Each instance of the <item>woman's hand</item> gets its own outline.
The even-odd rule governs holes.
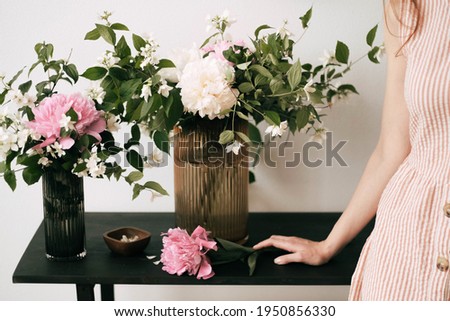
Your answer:
[[[297,237],[274,235],[269,238],[253,246],[254,249],[261,249],[267,247],[275,247],[291,253],[277,257],[274,261],[274,263],[281,265],[295,262],[318,266],[328,262],[333,255],[328,251],[324,241],[318,242],[313,241]]]

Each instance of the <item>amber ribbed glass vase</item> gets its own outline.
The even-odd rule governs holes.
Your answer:
[[[174,177],[176,225],[191,232],[199,225],[211,232],[211,236],[221,238],[244,244],[248,237],[247,225],[248,217],[248,166],[245,148],[241,148],[239,155],[232,153],[226,153],[225,148],[218,142],[220,134],[232,120],[213,120],[196,118],[196,121],[183,125],[182,131],[176,134],[174,140]],[[235,123],[234,130],[247,133],[247,125],[244,121]]]
[[[81,259],[86,256],[85,241],[84,200],[83,179],[76,176],[70,172],[49,170],[43,174],[42,181],[43,185],[43,198],[44,218],[46,255],[49,260],[60,261],[72,261]]]

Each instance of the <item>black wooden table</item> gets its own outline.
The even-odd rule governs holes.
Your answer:
[[[216,285],[349,285],[361,249],[373,226],[373,221],[339,254],[324,266],[314,267],[302,264],[292,264],[280,266],[274,264],[272,260],[283,252],[277,251],[264,253],[259,257],[254,275],[249,277],[247,265],[239,261],[222,265],[214,266],[215,276],[207,280],[198,280],[192,276],[174,276],[162,271],[161,265],[155,265],[146,256],[154,255],[159,256],[162,246],[160,233],[174,226],[174,213],[86,213],[86,228],[87,256],[82,260],[74,262],[51,262],[46,259],[45,252],[43,224],[40,225],[18,264],[13,275],[13,283],[76,284],[77,300],[94,300],[94,285],[99,284],[101,288],[101,300],[114,300],[114,284]],[[249,240],[246,245],[250,246],[272,234],[295,235],[319,241],[326,236],[341,213],[251,213],[249,221]],[[133,226],[148,230],[153,234],[149,245],[143,254],[135,257],[123,257],[113,254],[107,247],[102,237],[104,232],[122,226]]]

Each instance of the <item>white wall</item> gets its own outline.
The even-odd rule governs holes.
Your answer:
[[[153,34],[161,46],[160,54],[165,55],[173,48],[190,47],[194,41],[199,45],[206,36],[205,21],[206,14],[221,14],[227,7],[239,21],[231,28],[235,39],[250,36],[258,25],[267,24],[278,27],[286,18],[292,31],[300,36],[297,20],[313,3],[314,11],[310,29],[296,49],[303,62],[318,63],[324,49],[333,49],[338,38],[349,45],[354,60],[366,51],[365,36],[369,29],[382,21],[382,0],[322,0],[318,1],[304,0],[255,1],[233,0],[226,1],[210,0],[168,0],[162,1],[140,0],[131,1],[105,0],[45,0],[0,0],[0,70],[10,76],[25,65],[34,62],[33,44],[44,40],[55,45],[55,57],[66,57],[73,47],[72,59],[81,70],[96,63],[96,59],[102,52],[103,45],[83,40],[85,33],[93,28],[99,14],[105,9],[113,12],[113,21],[125,22],[134,32]],[[348,140],[341,153],[348,166],[344,168],[335,164],[329,167],[308,168],[303,165],[288,169],[281,166],[270,168],[261,164],[256,168],[257,182],[250,187],[250,211],[342,211],[349,199],[377,138],[384,88],[385,64],[375,65],[364,60],[355,66],[346,79],[355,85],[361,94],[334,107],[325,119],[327,127],[333,131],[333,141]],[[11,192],[3,181],[0,185],[0,240],[2,257],[0,261],[0,300],[73,300],[75,296],[74,286],[64,285],[34,285],[12,284],[12,273],[32,235],[42,219],[42,203],[40,183],[30,187],[20,182],[15,192]],[[234,287],[214,288],[215,297],[211,297],[212,287],[205,294],[204,287],[122,286],[115,292],[118,300],[162,299],[167,300],[190,299],[228,299],[287,300],[320,299],[337,300],[346,298],[348,287],[311,288],[307,287],[278,287],[250,288]],[[87,211],[133,211],[146,212],[173,211],[173,196],[160,198],[153,202],[144,197],[131,202],[131,191],[127,184],[88,179],[85,183]],[[173,190],[171,162],[168,167],[151,170],[151,178],[162,183],[171,194]],[[301,149],[306,137],[299,135],[294,141],[297,150]],[[88,83],[81,81],[79,91]],[[324,157],[322,152],[310,157]],[[381,32],[377,41],[383,41]]]

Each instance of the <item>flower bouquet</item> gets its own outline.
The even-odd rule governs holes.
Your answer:
[[[259,26],[248,43],[241,40],[233,41],[227,29],[236,22],[228,13],[208,18],[208,30],[213,32],[199,48],[179,49],[166,59],[157,56],[158,43],[152,38],[131,34],[132,49],[128,44],[129,28],[123,24],[110,22],[110,13],[104,12],[103,22],[87,33],[84,39],[91,40],[103,39],[110,47],[101,60],[101,64],[87,69],[83,76],[99,83],[103,97],[102,110],[112,110],[122,123],[131,127],[131,139],[123,146],[128,161],[137,170],[127,175],[127,181],[133,185],[133,197],[137,197],[148,185],[139,182],[145,165],[154,157],[138,152],[141,141],[149,139],[155,144],[156,150],[169,153],[173,137],[175,172],[175,209],[178,225],[192,232],[198,224],[204,226],[216,236],[244,243],[247,236],[246,223],[248,212],[248,181],[253,177],[249,170],[262,144],[262,137],[258,125],[264,122],[268,125],[263,132],[273,137],[280,137],[286,132],[313,132],[313,139],[322,140],[326,131],[322,121],[323,111],[333,105],[337,100],[357,91],[353,84],[337,84],[356,62],[350,61],[350,51],[347,45],[338,40],[335,50],[322,64],[316,65],[298,60],[293,50],[301,38],[295,39],[285,23],[278,29],[265,25]],[[383,46],[373,46],[377,28],[373,27],[365,39],[370,48],[366,54],[372,62],[377,62]],[[299,20],[299,26],[305,33],[308,28],[312,13],[310,8]]]

